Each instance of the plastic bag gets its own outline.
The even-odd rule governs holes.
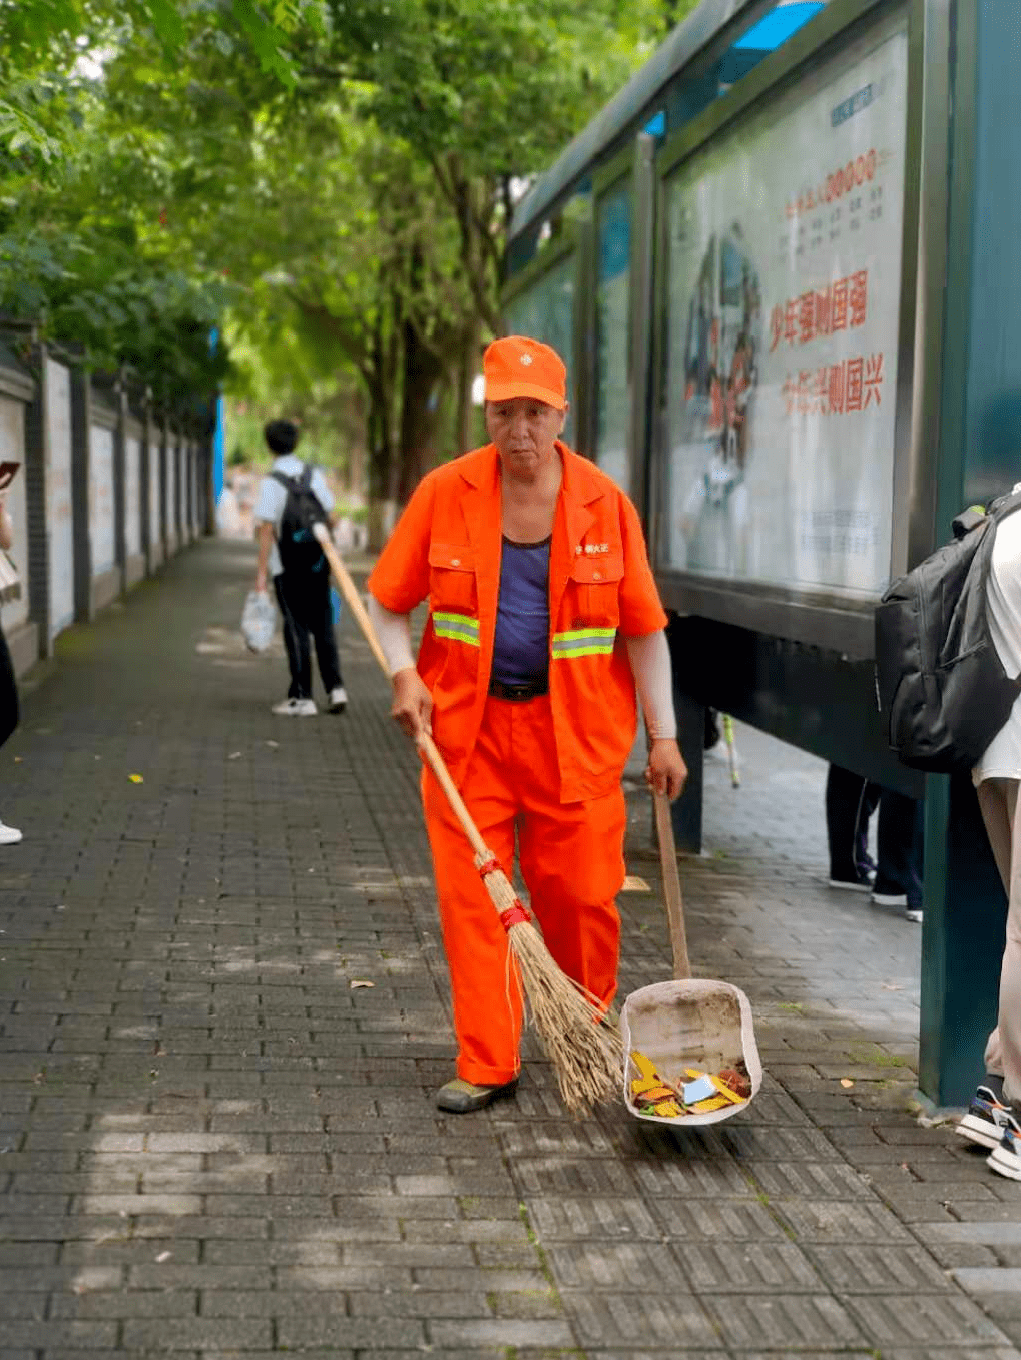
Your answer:
[[[272,643],[276,624],[276,609],[267,592],[252,591],[246,596],[241,619],[241,631],[248,649],[256,653],[265,652]]]

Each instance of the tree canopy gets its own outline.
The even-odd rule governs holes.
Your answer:
[[[436,453],[439,434],[454,452],[468,440],[469,391],[481,341],[498,331],[502,251],[515,186],[545,167],[665,34],[664,0],[411,0],[0,0],[0,313],[37,322],[51,339],[80,349],[96,367],[127,368],[161,400],[224,382],[256,401],[278,389],[350,444],[357,409],[374,497],[403,498]],[[228,369],[229,346],[209,344],[213,328],[233,342],[234,366]]]

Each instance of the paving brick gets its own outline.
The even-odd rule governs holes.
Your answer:
[[[248,1320],[192,1317],[175,1319],[171,1325],[154,1321],[128,1321],[123,1328],[123,1348],[129,1352],[137,1354],[220,1349],[227,1347],[243,1350],[272,1349],[272,1323],[262,1319]]]
[[[562,1292],[567,1318],[581,1345],[601,1353],[604,1347],[631,1346],[640,1335],[643,1346],[670,1351],[681,1344],[711,1353],[723,1346],[720,1335],[698,1300],[689,1294],[672,1297],[651,1297],[636,1293],[618,1295]]]
[[[856,1295],[845,1295],[844,1303],[871,1342],[882,1348],[898,1345],[939,1344],[971,1344],[980,1339],[998,1343],[1007,1339],[975,1304],[960,1294],[951,1292],[946,1294]]]
[[[618,1292],[629,1290],[655,1291],[670,1294],[689,1290],[687,1278],[672,1254],[660,1244],[595,1242],[552,1245],[547,1252],[547,1259],[559,1288],[589,1292],[607,1290]]]
[[[278,1348],[303,1349],[323,1347],[371,1352],[392,1350],[403,1347],[421,1350],[426,1343],[424,1323],[408,1318],[356,1318],[318,1315],[301,1317],[289,1316],[281,1317],[277,1323]]]
[[[793,1244],[785,1242],[771,1242],[767,1244],[747,1243],[676,1243],[673,1249],[693,1290],[698,1296],[725,1292],[772,1294],[820,1293],[824,1283],[814,1269],[807,1254]]]
[[[830,1294],[804,1294],[773,1296],[731,1294],[721,1296],[705,1295],[702,1301],[725,1343],[736,1348],[765,1344],[770,1348],[784,1347],[792,1354],[814,1346],[832,1346],[844,1349],[864,1342],[866,1337],[848,1311]]]

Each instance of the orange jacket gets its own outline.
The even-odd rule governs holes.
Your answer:
[[[558,442],[564,469],[550,549],[549,596],[551,626],[549,684],[563,803],[601,796],[617,786],[637,731],[635,686],[623,638],[655,632],[666,625],[634,506],[605,474]],[[501,560],[501,485],[499,455],[490,444],[430,472],[418,486],[370,577],[367,588],[387,610],[408,614],[428,595],[429,612],[417,667],[434,700],[433,733],[456,781],[461,782],[474,746],[486,701],[492,663]]]

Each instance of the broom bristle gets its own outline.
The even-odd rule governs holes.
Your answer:
[[[518,922],[507,930],[511,950],[518,963],[523,987],[531,1013],[531,1019],[554,1070],[563,1101],[571,1113],[585,1114],[596,1104],[612,1099],[620,1091],[624,1057],[619,1033],[603,1020],[599,1001],[582,990],[557,966],[537,928],[530,922]],[[514,888],[502,870],[493,868],[484,877],[486,888],[498,912],[520,906]],[[487,856],[476,856],[477,868],[495,857],[487,850]]]
[[[510,946],[519,966],[534,1025],[553,1068],[564,1103],[573,1114],[585,1114],[596,1104],[612,1099],[620,1090],[623,1056],[619,1033],[601,1021],[601,1010],[594,1000],[589,1000],[556,964],[538,932],[530,923],[514,924],[508,932]]]

